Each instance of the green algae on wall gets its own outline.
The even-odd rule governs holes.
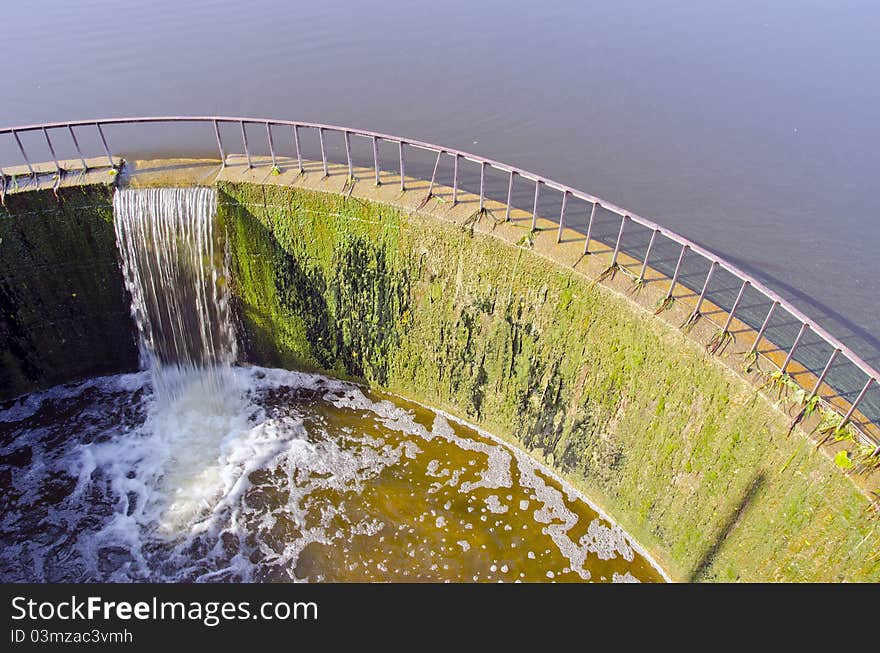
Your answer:
[[[79,378],[136,369],[138,361],[135,332],[117,260],[112,214],[112,186],[96,185],[58,189],[57,196],[50,190],[39,190],[7,195],[4,207],[0,207],[0,400]]]
[[[256,363],[321,370],[364,381],[454,412],[533,452],[591,497],[657,557],[674,578],[685,580],[880,580],[880,565],[865,496],[800,437],[785,437],[789,422],[747,384],[707,356],[699,346],[610,291],[550,261],[489,236],[475,235],[454,225],[358,199],[288,187],[220,183],[219,217],[229,236],[234,290],[249,357]]]

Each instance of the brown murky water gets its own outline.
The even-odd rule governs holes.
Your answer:
[[[5,405],[0,412],[0,474],[7,491],[2,498],[0,574],[4,580],[238,581],[659,581],[663,578],[620,529],[599,516],[583,499],[531,459],[487,436],[432,410],[395,398],[376,396],[355,385],[313,375],[259,368],[233,368],[225,373],[223,394],[197,377],[182,380],[174,400],[154,397],[148,373],[109,377],[57,388]]]

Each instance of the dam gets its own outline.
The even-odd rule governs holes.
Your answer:
[[[877,377],[856,354],[761,284],[694,243],[605,201],[515,168],[437,146],[323,125],[244,119],[182,118],[202,144],[158,152],[105,130],[164,119],[53,125],[1,130],[24,163],[3,165],[3,413],[4,532],[9,534],[2,567],[9,571],[28,558],[23,579],[222,580],[878,580],[873,491],[877,486]],[[50,156],[34,158],[35,136]],[[84,151],[86,129],[98,153]],[[39,530],[37,550],[23,542]]]

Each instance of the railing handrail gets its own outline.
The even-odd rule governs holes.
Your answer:
[[[319,134],[328,131],[380,140],[398,144],[403,165],[403,145],[434,152],[440,156],[447,154],[457,159],[462,159],[521,177],[579,199],[609,211],[621,217],[623,225],[628,219],[657,233],[706,259],[712,267],[721,267],[743,282],[759,292],[772,302],[771,307],[780,306],[801,324],[803,329],[811,330],[833,349],[832,357],[839,351],[868,378],[860,395],[850,404],[851,408],[844,420],[844,424],[849,419],[870,385],[880,380],[880,373],[832,334],[752,275],[684,236],[653,221],[596,196],[540,175],[483,156],[414,139],[404,138],[385,133],[314,122],[261,118],[226,116],[149,116],[145,117],[109,118],[35,124],[0,128],[0,135],[9,134],[15,136],[26,162],[31,165],[16,135],[22,133],[42,130],[54,155],[47,131],[52,129],[97,126],[109,157],[110,152],[100,126],[107,125],[182,122],[200,122],[211,123],[216,127],[223,122],[241,125],[246,154],[249,156],[243,125],[261,124],[267,127],[280,126],[318,130]],[[224,154],[218,131],[217,138],[223,160]],[[790,360],[800,335],[789,353]],[[729,313],[731,319],[737,306]],[[481,208],[483,199],[481,183]]]

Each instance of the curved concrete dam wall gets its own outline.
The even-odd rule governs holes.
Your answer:
[[[876,524],[864,494],[798,432],[786,438],[790,420],[742,378],[680,331],[625,296],[547,257],[505,225],[456,223],[362,197],[282,185],[221,182],[218,219],[228,238],[232,280],[247,360],[260,364],[322,371],[362,381],[441,408],[481,426],[542,459],[589,496],[656,557],[676,580],[880,580],[880,561],[873,535]],[[86,261],[107,272],[74,292],[93,298],[91,311],[67,314],[79,356],[40,359],[46,341],[28,340],[33,366],[56,372],[2,388],[6,397],[66,379],[135,366],[134,335],[112,244],[108,190],[93,187],[60,192],[60,204],[48,190],[7,197],[0,256],[5,276],[16,268],[15,259],[7,259],[10,243],[30,242],[36,252],[55,239],[52,229],[86,230],[106,224],[108,240],[70,241],[67,252],[47,251],[42,264],[20,265],[18,282],[42,289],[32,294],[16,287],[17,304],[4,309],[4,329],[12,316],[41,314],[68,300],[69,283],[44,271],[55,262]],[[22,236],[8,225],[22,224],[24,208],[44,216],[41,227]],[[3,345],[4,380],[19,365],[20,351]],[[106,358],[106,368],[96,369],[86,354],[93,347]],[[30,324],[15,317],[22,331]],[[49,218],[67,226],[49,226]]]
[[[279,186],[220,182],[219,213],[230,239],[234,290],[249,341],[244,345],[253,361],[271,365],[315,369],[368,382],[455,413],[524,448],[547,463],[594,500],[656,556],[675,580],[879,580],[880,564],[865,541],[875,527],[864,494],[799,435],[786,437],[790,421],[744,381],[676,330],[618,294],[509,240],[380,203],[333,193]]]

